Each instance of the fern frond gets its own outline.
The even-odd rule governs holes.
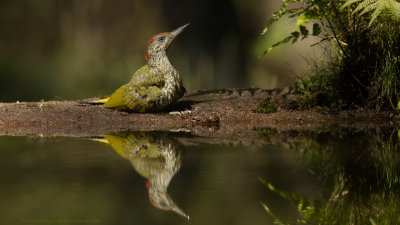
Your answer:
[[[362,0],[349,0],[347,1],[342,5],[341,10],[342,10],[347,7],[354,3],[361,1]]]
[[[378,17],[382,12],[384,10],[379,8],[377,9],[371,14],[371,18],[368,26],[370,26]]]
[[[364,0],[360,2],[357,6],[353,12],[353,14],[354,14],[364,9],[368,6],[372,4],[378,2],[376,1],[381,1],[379,0]]]
[[[399,21],[400,21],[400,2],[393,0],[389,0],[387,4],[388,4],[389,7],[393,9],[392,11],[391,9],[391,14],[393,19]]]
[[[393,20],[399,20],[400,22],[400,3],[396,0],[348,0],[343,4],[342,9],[342,10],[346,7],[354,3],[358,3],[358,4],[352,13],[354,15],[355,13],[359,13],[359,16],[366,14],[371,12],[371,16],[369,24],[370,25],[381,15],[385,12],[387,11]]]
[[[384,9],[382,5],[382,4],[386,4],[381,2],[383,1],[378,1],[373,3],[372,3],[364,7],[363,7],[361,14],[360,12],[360,16],[365,14],[366,13],[372,11],[376,11],[374,12],[378,11],[380,12]],[[360,3],[359,7],[361,5]]]

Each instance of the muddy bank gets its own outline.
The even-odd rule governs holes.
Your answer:
[[[202,138],[206,138],[206,142],[248,143],[257,140],[256,128],[272,128],[279,131],[290,130],[318,130],[333,126],[368,128],[387,126],[397,126],[399,119],[393,112],[379,112],[363,109],[350,110],[332,113],[322,109],[318,109],[298,111],[288,109],[286,94],[280,90],[242,89],[224,89],[222,90],[194,91],[186,94],[180,101],[165,112],[146,114],[130,113],[107,109],[99,105],[85,104],[80,101],[19,102],[15,103],[0,103],[0,135],[23,136],[27,135],[38,136],[57,136],[90,137],[101,136],[105,134],[123,131],[147,131],[151,130],[174,131],[183,131]],[[277,112],[267,114],[255,113],[254,108],[269,95],[280,105]]]

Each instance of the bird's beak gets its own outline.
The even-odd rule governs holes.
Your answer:
[[[174,212],[183,217],[184,217],[189,220],[190,219],[189,215],[184,212],[180,207],[178,207],[170,197],[167,193],[166,196],[166,197],[169,204],[169,210],[170,210]]]
[[[189,220],[190,219],[189,215],[184,212],[183,210],[176,206],[175,206],[170,209],[179,215],[183,216],[184,217]]]
[[[191,24],[189,23],[185,25],[184,25],[180,27],[179,27],[173,31],[169,33],[169,40],[167,45],[169,45],[172,41],[175,38],[188,26]]]

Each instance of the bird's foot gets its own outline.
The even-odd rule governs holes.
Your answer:
[[[183,111],[173,111],[168,113],[171,115],[177,115],[182,116],[187,114],[191,114],[192,112],[190,110],[187,110]]]

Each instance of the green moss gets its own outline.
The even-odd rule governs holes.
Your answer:
[[[275,112],[277,110],[278,106],[272,99],[271,97],[268,97],[260,103],[256,108],[255,112],[260,113],[268,113]]]
[[[327,106],[331,108],[340,109],[343,107],[345,101],[343,97],[342,97],[346,91],[346,88],[340,80],[340,72],[339,67],[330,63],[319,63],[319,65],[314,65],[314,69],[310,73],[305,80],[297,84],[296,91],[300,94],[298,100],[299,109],[309,109],[318,106]]]
[[[267,143],[271,143],[271,142],[276,135],[277,134],[277,130],[276,129],[268,128],[259,128],[255,129],[258,136],[264,139]]]

